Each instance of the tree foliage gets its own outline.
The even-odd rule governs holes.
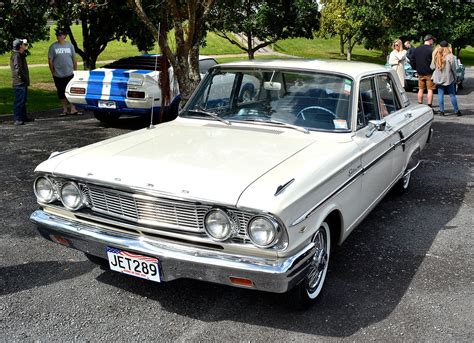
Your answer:
[[[0,2],[0,55],[12,49],[12,43],[15,38],[25,38],[31,43],[41,40],[47,39],[49,35],[49,30],[47,26],[47,21],[49,13],[47,2],[43,0],[19,0],[15,1],[9,0]]]
[[[200,80],[199,67],[199,47],[205,36],[205,24],[208,19],[210,10],[215,0],[177,0],[153,1],[151,0],[146,3],[142,0],[127,0],[128,4],[144,24],[149,31],[154,37],[158,37],[160,49],[171,65],[172,66],[178,82],[181,95],[184,102],[188,100]],[[173,28],[173,36],[168,35]],[[153,12],[150,8],[154,9],[158,14]]]
[[[310,0],[297,0],[293,1],[281,0],[218,0],[212,9],[209,21],[209,28],[247,53],[252,60],[256,51],[281,39],[296,37],[312,38],[314,30],[318,29],[319,22],[318,1]],[[243,39],[235,36],[244,34]]]
[[[340,42],[340,54],[344,56],[344,49],[347,44],[347,59],[351,61],[351,55],[353,47],[362,40],[362,33],[363,21],[359,13],[357,12],[358,8],[353,8],[349,6],[345,0],[322,0],[321,3],[322,7],[321,14],[321,24],[318,36],[326,38],[328,37],[339,36]]]
[[[85,69],[95,69],[97,59],[111,41],[118,40],[126,41],[128,37],[141,50],[147,50],[153,46],[153,38],[149,32],[140,24],[136,15],[129,9],[125,0],[56,0],[54,3],[54,17],[57,21],[58,26],[68,30],[71,43],[74,45],[77,54],[79,54],[83,60]],[[71,31],[71,25],[76,22],[81,25],[82,37],[82,46],[80,46],[78,40]]]

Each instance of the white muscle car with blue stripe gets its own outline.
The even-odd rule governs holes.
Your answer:
[[[66,98],[79,109],[93,111],[96,118],[104,122],[112,122],[116,120],[122,115],[149,115],[153,106],[154,113],[159,113],[161,105],[161,91],[158,85],[158,81],[163,63],[163,58],[159,55],[140,55],[142,56],[130,57],[121,59],[91,71],[75,71],[74,77],[69,83],[66,89]],[[173,70],[169,67],[170,79],[171,102],[169,106],[171,110],[167,120],[172,119],[176,116],[180,98],[177,82],[173,75]],[[214,59],[204,56],[200,56],[200,72],[203,77],[208,69],[217,63]]]
[[[308,307],[318,298],[323,287],[334,247],[341,244],[393,187],[403,192],[409,187],[411,175],[420,162],[420,153],[430,139],[433,110],[426,105],[411,104],[394,70],[371,64],[328,61],[281,60],[238,62],[213,66],[175,120],[70,151],[54,154],[36,168],[35,192],[40,209],[30,216],[44,238],[84,252],[90,260],[118,272],[158,282],[188,278],[257,290],[288,294],[292,304]]]

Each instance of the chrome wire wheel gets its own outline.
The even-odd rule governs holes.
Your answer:
[[[314,299],[319,295],[323,286],[327,272],[330,254],[330,230],[327,223],[323,222],[313,237],[313,241],[315,245],[316,250],[311,261],[306,278],[306,290],[309,298]]]

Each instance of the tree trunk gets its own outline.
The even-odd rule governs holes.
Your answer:
[[[247,31],[246,35],[247,39],[247,48],[248,58],[249,60],[253,60],[255,57],[255,51],[253,48],[253,38],[252,33],[248,33]]]
[[[352,37],[348,37],[348,41],[347,54],[347,61],[351,61],[352,51]]]
[[[344,38],[342,34],[340,34],[340,56],[345,56],[344,45]]]

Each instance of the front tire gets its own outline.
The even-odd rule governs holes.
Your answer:
[[[316,250],[307,269],[305,278],[288,293],[288,301],[291,306],[297,309],[306,309],[313,305],[317,302],[322,292],[328,269],[331,249],[331,235],[329,225],[325,222],[323,222],[314,235],[312,241],[315,244]]]
[[[94,111],[94,115],[96,119],[103,123],[107,124],[111,124],[115,123],[119,120],[120,116],[120,114],[118,113],[106,112],[98,111]]]

